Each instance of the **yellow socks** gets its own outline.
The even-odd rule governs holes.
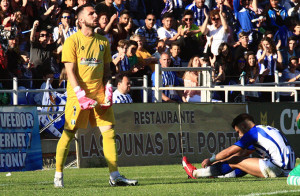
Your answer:
[[[112,172],[118,171],[117,164],[117,154],[116,149],[115,134],[114,129],[109,129],[109,130],[102,132],[103,140],[103,150],[105,158],[109,168],[109,172],[111,173]]]
[[[75,134],[75,132],[63,131],[62,135],[59,141],[58,141],[56,153],[56,172],[62,172],[66,159],[68,155],[70,144],[71,140],[74,138]]]

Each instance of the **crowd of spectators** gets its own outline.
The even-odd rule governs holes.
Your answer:
[[[54,79],[52,83],[53,88],[63,87],[59,84],[60,75],[64,75],[64,64],[60,62],[62,49],[66,39],[80,29],[76,21],[76,10],[78,6],[88,3],[93,5],[99,17],[99,26],[94,31],[104,36],[110,41],[112,56],[111,70],[112,74],[117,80],[116,85],[121,84],[123,77],[128,89],[125,94],[130,92],[132,100],[129,102],[142,102],[142,92],[130,90],[130,86],[141,86],[142,82],[136,78],[148,75],[148,86],[154,85],[155,64],[159,63],[163,67],[200,67],[205,64],[213,68],[212,82],[216,85],[226,85],[239,84],[241,74],[245,75],[247,84],[274,82],[275,71],[279,71],[282,82],[294,82],[299,80],[300,48],[300,4],[299,0],[150,0],[20,0],[1,0],[0,7],[1,34],[0,57],[0,89],[12,89],[12,78],[17,76],[20,86],[30,89],[40,89],[48,76]],[[199,85],[198,72],[172,72],[163,74],[163,86],[182,86],[193,87]],[[187,91],[183,92],[163,91],[163,101],[168,102],[178,101],[187,102],[201,102],[201,96],[200,91]],[[252,101],[270,101],[270,93],[246,92],[247,100]],[[224,101],[224,92],[215,92],[213,98],[217,101]],[[0,104],[10,104],[9,96],[0,95]],[[282,100],[292,100],[290,94],[282,93]],[[238,91],[230,96],[230,101],[235,101],[238,96]],[[41,100],[33,97],[28,104],[39,104],[34,100]],[[153,99],[150,92],[149,103]],[[9,36],[2,36],[8,32]]]

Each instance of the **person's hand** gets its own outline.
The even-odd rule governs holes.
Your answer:
[[[121,59],[122,61],[125,57],[125,54],[119,54],[120,61]]]
[[[221,5],[219,9],[220,11],[219,10],[220,17],[222,15],[223,11],[223,6]]]
[[[33,24],[33,28],[37,28],[39,25],[39,21],[37,20],[35,20]]]
[[[206,18],[208,17],[209,19],[209,16],[206,9],[204,7],[204,14]]]
[[[249,79],[249,83],[251,83],[251,84],[255,82],[255,79],[251,78]]]
[[[204,160],[203,161],[201,164],[202,168],[206,168],[206,167],[211,165],[213,163],[211,163],[209,158],[208,158]]]
[[[216,60],[216,55],[213,55],[213,58],[209,57],[210,63],[212,67],[214,67]]]
[[[94,108],[97,104],[97,101],[94,100],[87,97],[86,98],[86,94],[84,90],[80,89],[75,92],[78,100],[79,102],[79,103],[81,110],[86,110]]]
[[[28,1],[29,0],[22,0],[22,7],[25,7],[27,5]]]
[[[63,32],[63,29],[64,27],[62,23],[59,23],[58,28],[58,32],[61,33]]]
[[[281,46],[281,41],[280,38],[276,46],[276,49],[279,50]]]
[[[112,84],[107,84],[105,87],[105,103],[100,105],[102,107],[100,108],[107,109],[112,106],[112,94],[113,96]]]
[[[10,16],[5,18],[4,18],[2,22],[2,25],[5,26],[11,21],[11,17]]]
[[[118,13],[114,14],[113,14],[110,19],[110,22],[113,23],[118,17]]]

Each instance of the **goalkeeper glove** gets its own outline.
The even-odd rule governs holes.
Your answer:
[[[112,94],[113,96],[112,88],[112,84],[107,84],[105,87],[105,103],[103,104],[101,104],[101,106],[103,109],[107,109],[112,106]]]
[[[94,108],[97,104],[97,101],[94,100],[87,97],[86,98],[86,94],[84,90],[83,90],[78,86],[79,87],[75,87],[74,90],[78,99],[80,106],[81,110],[86,110]]]

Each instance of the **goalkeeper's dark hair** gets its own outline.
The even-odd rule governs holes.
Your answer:
[[[80,6],[76,9],[76,14],[77,18],[78,16],[84,9],[84,8],[89,7],[94,7],[94,6],[88,3],[85,4]]]
[[[254,118],[250,115],[246,113],[241,113],[243,114],[240,114],[236,117],[234,118],[231,125],[233,129],[236,125],[237,126],[241,123],[247,120],[252,122],[255,123],[254,120]]]

